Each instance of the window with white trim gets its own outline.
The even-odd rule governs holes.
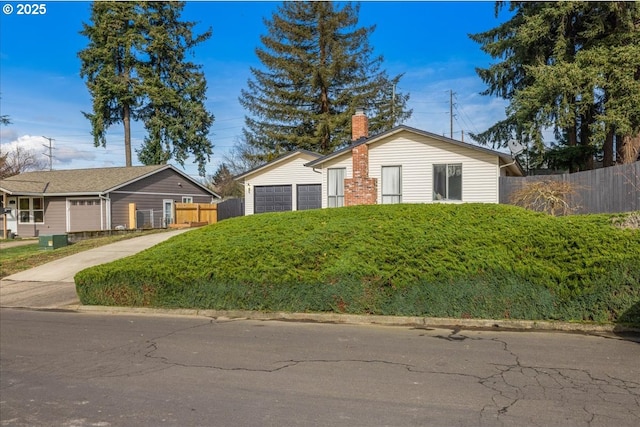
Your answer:
[[[39,224],[44,223],[44,202],[42,197],[29,198],[27,197],[20,197],[18,200],[18,216],[20,224]]]
[[[182,203],[193,203],[193,197],[191,196],[182,196]]]
[[[461,162],[456,164],[433,164],[433,201],[445,200],[462,201],[462,166]]]
[[[328,198],[328,207],[340,207],[344,206],[344,190],[345,168],[333,168],[327,170],[328,182],[327,192]]]
[[[402,202],[401,181],[401,166],[382,166],[382,204],[397,204]]]

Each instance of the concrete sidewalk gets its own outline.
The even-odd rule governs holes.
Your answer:
[[[125,240],[82,252],[3,278],[0,282],[0,307],[61,308],[68,305],[75,305],[79,304],[75,289],[74,277],[76,273],[86,268],[106,263],[138,253],[172,237],[190,230],[189,228],[142,236]]]

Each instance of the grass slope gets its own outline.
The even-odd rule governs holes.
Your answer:
[[[183,234],[135,256],[80,272],[76,277],[77,290],[83,304],[122,305],[287,311],[326,311],[399,315],[481,318],[553,319],[583,321],[640,323],[640,232],[611,227],[611,215],[552,217],[505,205],[471,204],[456,205],[444,204],[407,205],[368,206],[258,215],[234,219]]]

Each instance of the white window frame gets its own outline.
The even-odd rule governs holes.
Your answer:
[[[44,213],[45,210],[44,205],[44,197],[18,197],[18,224],[45,224]],[[34,209],[34,200],[41,200],[41,209]],[[41,212],[42,221],[36,221],[35,216],[35,212]],[[22,209],[21,201],[28,200],[28,209]],[[27,213],[28,221],[23,221],[23,213]]]
[[[432,169],[432,176],[433,180],[432,185],[432,197],[433,201],[446,201],[461,202],[463,193],[462,183],[463,169],[463,163],[445,163],[443,164],[433,164]],[[450,175],[458,170],[453,168],[459,168],[460,174],[460,198],[452,198],[450,190],[450,178],[454,175]],[[436,176],[436,167],[444,167],[446,175],[444,183],[445,185],[444,194],[439,194],[436,190],[437,181]]]
[[[346,176],[346,168],[328,168],[327,171],[327,207],[340,207],[344,206],[344,179]],[[333,179],[335,181],[335,185],[331,186],[332,182]],[[331,177],[335,174],[339,175],[333,178]]]
[[[381,204],[397,204],[402,203],[402,166],[398,165],[393,165],[391,166],[382,166],[381,175],[382,186],[381,187]],[[386,175],[384,171],[391,171],[393,170],[397,170],[398,177],[397,188],[393,188],[391,192],[387,191],[388,184]]]
[[[191,196],[182,196],[182,203],[193,203],[193,197]]]

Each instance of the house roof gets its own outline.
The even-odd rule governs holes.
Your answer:
[[[395,134],[405,131],[411,132],[415,134],[427,137],[458,146],[498,156],[503,162],[508,163],[514,162],[518,170],[524,175],[522,167],[511,155],[459,141],[429,132],[403,125],[401,125],[380,134],[367,138],[362,138],[348,146],[322,157],[320,157],[304,165],[310,167],[319,165],[328,161],[345,153],[350,152],[353,148],[362,144],[370,144],[381,140]]]
[[[234,177],[234,180],[240,180],[259,172],[269,167],[271,167],[277,164],[285,161],[300,154],[305,154],[315,158],[319,158],[323,156],[318,153],[302,149],[299,149],[294,151],[288,152],[280,156],[273,160]]]
[[[181,175],[212,195],[220,197],[195,180],[171,165],[155,165],[149,166],[120,167],[64,170],[25,172],[0,181],[0,190],[9,194],[32,195],[45,195],[100,194],[108,193],[117,189],[161,171],[170,169]]]

